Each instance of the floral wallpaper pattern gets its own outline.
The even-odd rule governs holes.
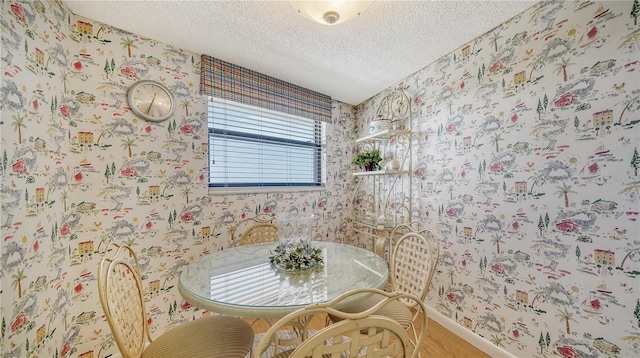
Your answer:
[[[640,356],[640,293],[639,176],[640,51],[637,0],[627,1],[542,2],[394,85],[411,95],[415,104],[414,211],[420,220],[436,229],[442,240],[442,257],[426,304],[516,356]],[[334,102],[333,125],[328,125],[326,190],[309,192],[209,195],[206,183],[206,99],[198,94],[199,55],[73,14],[59,1],[34,0],[0,2],[2,80],[0,90],[1,169],[0,350],[3,357],[104,357],[118,354],[97,298],[95,267],[107,241],[130,242],[139,254],[148,291],[146,304],[153,336],[174,325],[208,313],[182,300],[175,287],[180,270],[201,255],[231,246],[229,229],[237,219],[261,212],[312,210],[322,218],[314,225],[314,238],[368,245],[349,232],[352,181],[350,161],[356,136],[367,126],[380,95],[356,107]],[[161,81],[175,93],[179,106],[172,120],[156,124],[137,120],[126,105],[126,88],[141,78]]]
[[[543,1],[392,86],[412,95],[414,114],[414,214],[420,221],[438,230],[442,247],[439,266],[427,300],[428,306],[516,356],[539,357],[555,356],[576,357],[640,357],[640,157],[640,49],[639,2],[635,1]],[[382,94],[358,106],[359,131],[364,131]]]
[[[355,108],[335,101],[332,115],[336,125],[328,125],[326,189],[304,192],[227,195],[209,195],[207,184],[207,137],[206,98],[199,95],[199,55],[71,13],[61,1],[32,0],[0,2],[2,35],[1,132],[0,166],[2,181],[0,188],[2,229],[0,285],[1,298],[0,355],[4,357],[105,357],[119,354],[102,313],[97,293],[96,270],[104,246],[111,241],[131,244],[138,253],[143,272],[151,332],[154,337],[172,326],[207,314],[179,297],[176,280],[184,267],[202,255],[231,246],[229,229],[238,219],[263,212],[312,211],[322,218],[314,224],[314,239],[344,241],[350,197],[343,188],[351,185],[348,172]],[[126,88],[142,78],[163,82],[175,95],[178,105],[176,113],[168,122],[152,123],[136,119],[127,104]]]

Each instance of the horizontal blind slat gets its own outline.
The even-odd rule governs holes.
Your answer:
[[[210,186],[226,186],[249,185],[254,186],[267,185],[321,185],[321,173],[322,169],[321,162],[323,146],[322,123],[292,115],[209,97],[208,119],[211,163],[210,168]]]

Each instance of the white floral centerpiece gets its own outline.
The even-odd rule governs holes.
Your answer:
[[[311,243],[311,237],[314,215],[303,213],[284,213],[280,214],[276,214],[276,218],[278,229],[279,244],[274,250],[269,258],[270,263],[281,269],[289,271],[306,270],[317,266],[323,263],[322,250]]]
[[[286,245],[280,244],[274,250],[269,258],[271,264],[273,264],[279,268],[289,271],[305,270],[313,268],[323,264],[322,252],[320,248],[314,246],[309,243],[303,243],[293,248],[287,247]]]

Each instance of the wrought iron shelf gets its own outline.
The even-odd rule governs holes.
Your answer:
[[[369,176],[388,175],[404,175],[409,174],[409,171],[405,170],[378,170],[376,171],[372,171],[354,172],[353,175],[356,176]]]
[[[394,169],[383,169],[372,171],[358,171],[353,173],[356,184],[354,191],[353,203],[354,213],[352,220],[353,233],[357,236],[357,240],[370,240],[373,248],[377,253],[383,251],[385,246],[396,226],[413,220],[413,196],[412,139],[413,133],[411,103],[410,98],[402,91],[394,90],[383,96],[375,112],[377,118],[390,120],[391,128],[374,132],[355,140],[356,147],[360,150],[367,150],[378,149],[383,155],[383,160],[389,158],[397,161],[399,165],[389,167]]]
[[[381,131],[375,132],[369,135],[356,139],[356,144],[364,143],[369,142],[375,141],[388,140],[400,136],[405,135],[410,135],[412,131],[404,130],[390,129],[386,129]]]

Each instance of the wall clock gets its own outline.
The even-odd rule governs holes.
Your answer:
[[[165,86],[155,81],[147,80],[143,80],[135,83],[128,89],[127,95],[128,103],[132,110],[138,117],[148,121],[159,122],[169,119],[173,114],[175,110],[175,98],[169,89]]]

